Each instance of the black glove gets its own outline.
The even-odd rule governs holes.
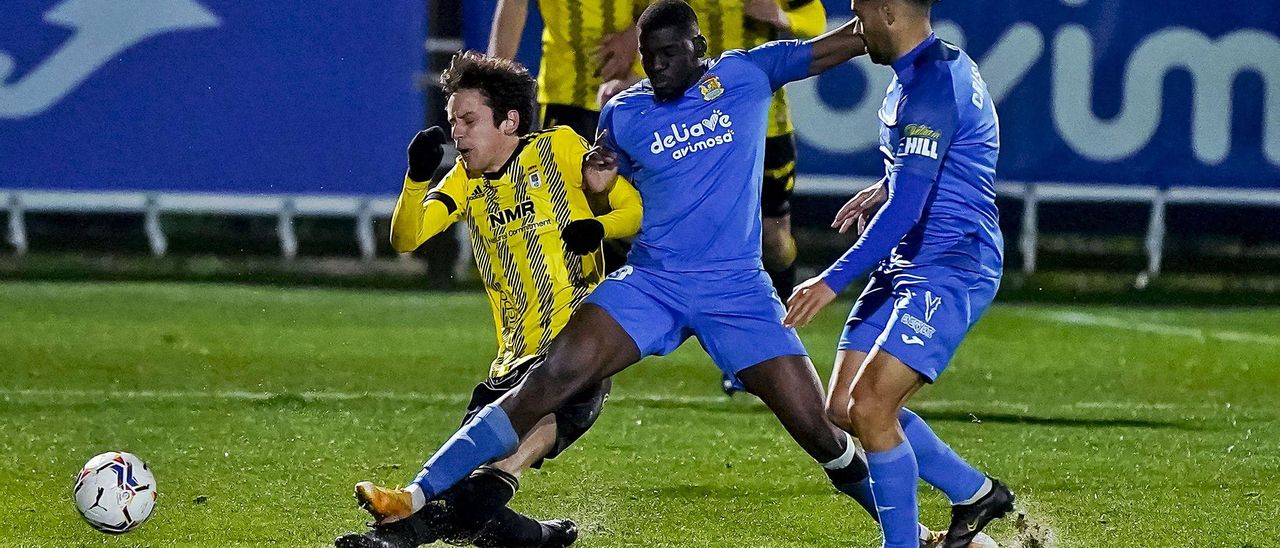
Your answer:
[[[593,252],[599,248],[604,238],[604,228],[601,222],[593,218],[571,221],[562,232],[563,240],[567,249],[573,253],[580,255],[586,255]]]
[[[412,181],[419,182],[430,181],[435,171],[439,166],[444,154],[443,145],[446,140],[445,131],[439,126],[434,126],[417,133],[409,145],[407,150],[408,160],[408,176]]]

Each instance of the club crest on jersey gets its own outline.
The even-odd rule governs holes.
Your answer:
[[[528,178],[530,187],[537,189],[542,186],[542,180],[539,173],[535,171],[536,172],[531,173]]]
[[[705,79],[699,84],[699,88],[702,94],[704,101],[711,101],[721,96],[725,91],[718,77],[713,75]]]

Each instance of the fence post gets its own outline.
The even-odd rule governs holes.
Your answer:
[[[1020,248],[1023,258],[1023,273],[1031,274],[1035,272],[1037,264],[1038,228],[1038,206],[1037,185],[1028,183],[1023,194],[1023,212],[1020,239]]]
[[[9,214],[8,241],[13,247],[17,255],[25,255],[28,250],[28,243],[25,225],[24,212],[19,194],[14,192],[9,194],[8,204]]]
[[[149,194],[146,199],[144,228],[152,254],[157,257],[165,255],[167,251],[167,239],[165,235],[159,218],[160,210],[158,197],[154,194]]]
[[[369,261],[375,257],[376,249],[376,245],[374,232],[374,223],[370,198],[365,198],[360,201],[356,222],[356,233],[362,260]]]
[[[1160,274],[1166,229],[1166,212],[1167,190],[1162,188],[1157,190],[1152,199],[1148,230],[1145,241],[1145,247],[1148,257],[1148,262],[1146,270],[1138,275],[1135,285],[1140,289],[1145,288],[1149,282]]]
[[[293,198],[285,198],[282,203],[278,216],[278,224],[277,229],[283,257],[290,260],[296,257],[298,249],[298,244],[293,224],[293,219],[296,209],[296,205]]]

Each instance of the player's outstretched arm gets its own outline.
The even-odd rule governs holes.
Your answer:
[[[624,178],[618,177],[608,195],[610,210],[607,214],[596,216],[603,226],[605,239],[625,238],[635,235],[639,230],[641,226],[643,208],[641,198],[638,191]]]
[[[402,190],[393,213],[390,235],[391,244],[396,251],[402,253],[411,252],[454,222],[460,217],[462,204],[457,201],[463,194],[459,188],[459,180],[450,176],[434,189],[429,189],[431,178],[443,157],[444,132],[439,126],[418,132],[408,148],[409,165]]]
[[[513,59],[518,51],[528,14],[528,0],[499,0],[495,10],[487,54],[491,56]]]
[[[848,60],[866,53],[866,44],[862,34],[862,25],[858,19],[854,18],[841,26],[818,37],[808,41],[812,48],[812,56],[808,74],[812,76],[823,72]]]

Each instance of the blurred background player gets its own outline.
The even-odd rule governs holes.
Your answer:
[[[472,247],[491,305],[500,349],[485,380],[474,389],[464,423],[521,382],[544,358],[550,343],[573,311],[604,277],[600,250],[602,239],[633,235],[639,229],[641,212],[639,193],[625,181],[618,181],[607,194],[592,194],[582,186],[581,167],[587,148],[580,136],[563,125],[532,133],[535,82],[528,71],[513,61],[468,52],[456,55],[440,81],[448,98],[447,112],[459,158],[442,182],[431,188],[430,177],[442,159],[445,136],[439,127],[420,132],[408,147],[409,167],[392,220],[391,241],[397,252],[412,251],[456,221],[468,220]],[[378,523],[365,534],[343,536],[336,544],[341,547],[416,546],[442,536],[486,546],[567,546],[577,537],[573,524],[565,520],[540,523],[504,507],[515,494],[521,472],[559,454],[592,426],[611,387],[607,380],[577,390],[554,412],[542,417],[510,456],[480,468],[418,513],[411,512],[409,499],[396,506],[396,495],[365,482],[356,485],[357,497],[366,508],[394,509],[373,513]]]
[[[863,24],[867,50],[873,63],[891,66],[895,74],[881,110],[880,149],[887,154],[885,179],[851,199],[832,224],[843,230],[875,211],[856,243],[829,269],[799,286],[791,298],[787,324],[804,325],[850,283],[874,267],[868,283],[853,308],[839,342],[827,409],[833,421],[859,437],[866,451],[886,548],[914,548],[918,515],[917,484],[921,478],[946,494],[952,503],[952,518],[943,547],[965,547],[989,522],[1013,510],[1014,493],[962,459],[934,433],[924,420],[903,406],[924,384],[934,382],[946,367],[965,336],[993,301],[1002,275],[1003,243],[995,200],[996,166],[1000,148],[999,124],[995,106],[974,61],[960,49],[935,37],[930,21],[933,0],[853,0],[853,10]]]
[[[795,285],[796,243],[791,231],[791,198],[795,183],[797,148],[785,88],[779,88],[774,94],[770,108],[766,135],[761,205],[762,223],[762,261],[780,298],[786,300]],[[749,49],[780,38],[809,39],[825,32],[827,23],[825,9],[819,0],[689,0],[689,4],[700,14],[701,30],[708,43],[708,57],[714,58],[731,49]],[[639,75],[632,73],[623,81],[606,81],[601,90],[602,103],[639,79]],[[744,389],[736,380],[725,375],[722,379],[722,389],[730,395]]]

